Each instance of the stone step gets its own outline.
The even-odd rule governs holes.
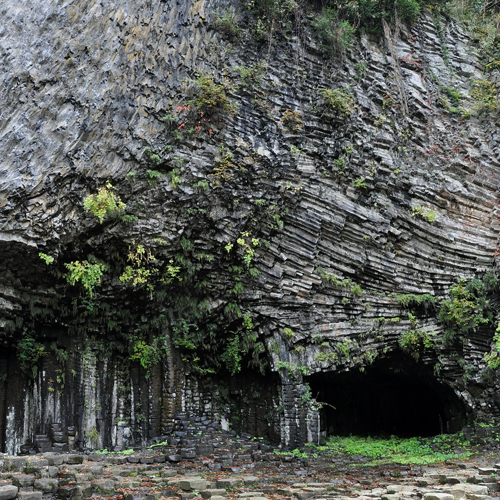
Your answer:
[[[18,495],[18,487],[12,485],[9,485],[5,486],[0,486],[0,500],[10,500],[14,498]]]

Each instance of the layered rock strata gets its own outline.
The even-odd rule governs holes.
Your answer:
[[[439,304],[459,281],[479,278],[495,268],[498,236],[497,189],[500,170],[498,123],[494,115],[481,113],[473,94],[474,80],[498,79],[498,71],[487,74],[471,40],[457,24],[423,13],[416,25],[396,38],[362,36],[341,61],[325,59],[307,21],[297,33],[285,24],[264,42],[255,36],[255,19],[237,4],[239,35],[229,36],[216,20],[229,7],[216,2],[132,1],[7,1],[2,4],[1,53],[0,324],[4,348],[0,356],[0,437],[3,449],[12,455],[35,442],[42,449],[121,447],[144,442],[173,430],[175,412],[185,411],[201,419],[219,420],[292,446],[341,429],[341,408],[327,389],[339,373],[362,369],[367,373],[422,373],[421,385],[441,402],[433,411],[438,430],[453,431],[474,420],[487,422],[500,415],[497,378],[483,360],[491,349],[494,327],[491,321],[470,328],[464,341],[441,342],[448,326],[438,319]],[[126,286],[119,277],[140,245],[147,248],[171,279],[161,290]],[[84,211],[83,201],[109,181],[126,206],[125,219],[106,217],[102,223]],[[107,271],[92,295],[66,281],[69,262],[105,262]],[[213,80],[220,105],[200,113],[200,75]],[[433,342],[402,353],[402,337],[412,332]],[[323,89],[344,91],[345,112],[330,108]],[[433,296],[432,301],[402,305],[398,296]],[[452,89],[462,106],[453,110],[447,89]],[[19,339],[33,338],[32,350],[19,348]],[[241,353],[243,372],[229,380],[239,370],[236,344]],[[41,252],[55,260],[49,266],[38,256]]]

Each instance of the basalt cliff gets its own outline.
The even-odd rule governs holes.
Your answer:
[[[495,369],[496,287],[500,159],[497,95],[500,69],[481,58],[479,43],[454,20],[426,9],[412,26],[387,24],[377,33],[360,34],[352,44],[336,54],[326,54],[305,6],[302,21],[277,20],[265,33],[249,6],[208,0],[2,0],[0,18],[0,446],[7,454],[105,448],[118,450],[146,444],[172,433],[176,423],[191,418],[294,446],[333,434],[363,433],[413,435],[452,432],[500,417],[500,383]]]

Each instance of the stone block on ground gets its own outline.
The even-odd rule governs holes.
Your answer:
[[[217,488],[224,488],[224,489],[237,487],[243,483],[243,480],[240,478],[225,478],[221,479],[218,479],[216,483]]]
[[[424,494],[423,499],[424,500],[454,500],[454,496],[453,495],[449,493],[435,492],[429,492]]]
[[[448,484],[452,485],[464,483],[464,478],[460,477],[446,477],[446,484]]]
[[[242,476],[243,484],[246,486],[250,486],[258,484],[260,480],[258,477],[254,476]]]
[[[59,472],[58,467],[54,466],[49,466],[47,469],[49,478],[56,478]]]
[[[386,493],[381,496],[381,500],[397,500],[401,497],[400,496],[399,494],[390,493]]]
[[[83,468],[81,469],[82,473],[85,473],[90,475],[97,479],[102,478],[103,472],[103,467],[100,465],[90,465]]]
[[[33,484],[35,490],[39,490],[43,492],[44,493],[55,493],[57,489],[58,483],[58,481],[54,479],[46,478],[41,478],[43,479],[39,479],[35,480],[34,485]]]
[[[115,489],[114,485],[115,486],[114,482],[110,479],[105,479],[103,480],[98,480],[93,482],[92,485],[93,489],[98,493],[106,495],[112,495]]]
[[[488,475],[495,474],[499,471],[495,468],[489,467],[479,467],[478,470],[479,475]]]
[[[160,476],[165,478],[175,476],[177,473],[177,471],[173,469],[164,469],[164,470],[160,472]]]
[[[202,456],[206,457],[213,454],[214,452],[214,446],[210,444],[206,444],[205,443],[201,444],[197,444],[195,447],[195,452],[197,456]]]
[[[315,494],[314,492],[301,490],[296,490],[298,491],[294,491],[294,496],[295,496],[300,500],[307,500],[313,497]],[[255,500],[255,499],[256,498],[252,499]]]
[[[48,460],[44,458],[33,457],[29,456],[31,457],[27,457],[26,462],[27,462],[26,466],[37,467],[45,467],[49,465],[50,465]]]
[[[210,498],[214,496],[220,496],[224,497],[228,495],[225,489],[208,489],[206,490],[202,490],[200,493],[202,497],[206,499]]]
[[[12,499],[16,497],[18,493],[18,487],[16,486],[11,485],[9,486],[0,486],[0,500],[8,500]]]
[[[201,478],[193,478],[191,479],[183,479],[179,481],[179,486],[182,490],[187,491],[198,491],[207,489],[208,484],[207,481]]]
[[[162,496],[158,493],[149,493],[141,492],[139,493],[131,493],[125,496],[124,500],[157,500]]]
[[[5,472],[22,472],[26,464],[26,457],[10,457],[3,460],[2,471]]]
[[[33,475],[19,474],[18,475],[14,475],[12,478],[12,483],[16,486],[20,488],[29,486],[33,486],[35,480],[35,476]]]
[[[447,493],[451,494],[456,499],[461,499],[466,497],[466,493],[470,493],[478,495],[488,495],[489,492],[487,487],[479,485],[473,484],[467,484],[463,483],[465,484],[460,484],[456,485],[451,488],[447,489]]]
[[[68,486],[59,487],[57,494],[57,498],[64,500],[79,500],[83,499],[83,488],[79,485],[74,485]]]
[[[498,481],[494,481],[496,482],[480,483],[479,486],[484,486],[488,489],[489,493],[497,492],[500,491],[500,485]]]
[[[63,464],[64,463],[64,459],[63,455],[58,455],[54,453],[48,453],[44,454],[44,456],[47,461],[49,466],[58,466]]]
[[[84,482],[79,485],[81,489],[83,498],[89,498],[93,496],[94,494],[92,483],[89,481],[85,482]]]
[[[190,500],[196,497],[197,496],[193,493],[190,493],[184,492],[177,495],[181,500]]]
[[[81,464],[84,462],[84,458],[86,458],[82,455],[74,454],[66,454],[68,455],[64,455],[64,463],[65,463],[69,465]]]
[[[326,493],[326,488],[322,487],[316,487],[308,486],[304,488],[304,491],[313,492],[315,496],[316,495],[321,495]]]
[[[17,496],[17,500],[42,500],[43,495],[41,491],[33,491],[31,492],[19,492]]]

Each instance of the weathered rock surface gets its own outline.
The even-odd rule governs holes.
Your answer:
[[[483,78],[482,64],[466,34],[452,21],[440,34],[430,13],[424,13],[416,26],[394,41],[395,61],[383,40],[362,37],[341,64],[323,59],[307,22],[302,33],[277,33],[273,42],[263,44],[252,36],[252,19],[241,11],[242,38],[228,42],[213,28],[218,2],[54,0],[3,0],[0,33],[0,159],[0,335],[5,348],[0,355],[0,442],[7,453],[62,452],[83,448],[123,449],[171,433],[179,452],[166,457],[171,463],[210,453],[217,443],[190,441],[189,434],[209,435],[208,421],[221,421],[292,446],[340,429],[354,420],[347,410],[342,421],[327,406],[315,405],[315,395],[335,407],[319,388],[366,384],[366,379],[348,379],[359,367],[376,375],[397,366],[431,395],[429,429],[454,431],[473,419],[487,422],[500,415],[497,378],[485,371],[484,355],[490,351],[494,327],[486,323],[469,332],[467,342],[440,343],[447,326],[438,320],[437,306],[402,307],[397,294],[429,294],[443,300],[459,279],[475,279],[494,267],[498,241],[498,183],[500,169],[498,125],[492,117],[475,115],[471,78]],[[127,256],[139,243],[149,248],[162,272],[175,265],[181,276],[154,290],[128,287],[118,279],[127,264]],[[188,81],[201,73],[239,85],[227,91],[237,113],[196,114],[188,100],[197,95]],[[128,222],[107,217],[102,225],[83,210],[83,200],[110,181],[127,206]],[[96,259],[107,263],[105,275],[93,298],[65,281],[66,263]],[[355,103],[346,117],[329,112],[319,94],[322,88],[349,88]],[[401,335],[412,331],[432,337],[437,347],[413,352],[419,363],[401,353]],[[231,344],[249,338],[251,329],[255,337],[243,358],[244,372],[229,378]],[[442,105],[446,86],[457,91],[474,116],[467,120]],[[45,349],[45,356],[15,346],[31,335]],[[396,414],[390,401],[379,403],[388,434]],[[49,467],[61,467],[55,455],[34,475],[53,477]],[[206,382],[209,367],[218,369],[225,382]],[[235,457],[230,453],[213,466],[231,467]],[[81,498],[82,488],[67,489],[65,498]],[[49,266],[38,257],[40,251],[56,260]],[[256,71],[246,80],[239,66]],[[24,468],[9,458],[13,473]],[[199,331],[205,340],[193,349]],[[441,43],[449,47],[445,59]],[[402,88],[394,70],[401,72]]]

